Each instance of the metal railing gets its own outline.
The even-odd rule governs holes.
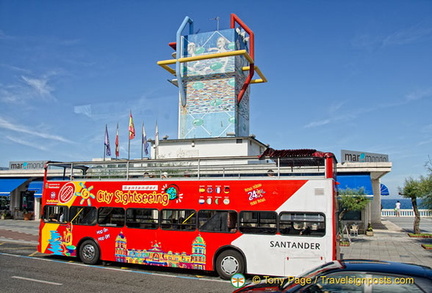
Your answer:
[[[313,157],[315,165],[311,165],[308,160],[304,166],[284,166],[278,161],[264,160],[260,160],[255,156],[247,156],[243,157],[192,158],[165,159],[153,160],[121,160],[74,162],[49,162],[48,176],[59,181],[59,175],[63,172],[63,180],[89,178],[98,180],[107,179],[121,180],[119,179],[136,179],[142,177],[146,174],[151,178],[161,178],[164,173],[168,177],[178,178],[187,177],[195,177],[196,179],[207,178],[227,177],[248,178],[252,176],[273,176],[277,177],[286,176],[311,176],[317,178],[325,176],[325,170],[324,161]],[[306,161],[309,158],[302,158]]]
[[[413,209],[401,209],[399,212],[399,216],[402,217],[415,217]],[[395,217],[397,216],[395,210],[393,209],[382,209],[381,212],[381,216],[384,217]],[[424,209],[419,209],[420,217],[432,217],[432,210]]]

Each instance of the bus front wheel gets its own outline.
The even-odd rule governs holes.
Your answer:
[[[244,273],[245,269],[244,261],[242,255],[238,252],[234,250],[226,250],[221,253],[217,258],[216,263],[216,270],[219,276],[223,279],[228,280],[234,275],[238,273]]]
[[[80,258],[83,263],[93,265],[99,262],[100,252],[98,245],[92,240],[85,240],[80,247],[79,254]]]

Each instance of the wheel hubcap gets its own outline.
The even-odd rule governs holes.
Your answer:
[[[83,257],[88,260],[90,260],[94,258],[95,254],[95,248],[91,245],[86,245],[83,249]]]
[[[234,274],[238,271],[239,267],[239,263],[237,259],[231,256],[227,256],[222,260],[221,267],[224,272],[229,275],[233,275]]]

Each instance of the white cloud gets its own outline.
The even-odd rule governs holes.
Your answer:
[[[0,84],[0,100],[5,103],[11,103],[13,104],[20,103],[22,99],[22,96],[17,93],[20,91],[17,91],[16,87],[12,86],[5,86]]]
[[[51,93],[55,90],[50,86],[48,84],[48,79],[46,78],[42,78],[36,79],[38,78],[32,78],[24,76],[21,76],[22,80],[32,89],[40,96],[44,97],[48,97],[50,98],[52,97]]]
[[[428,139],[418,142],[417,145],[419,146],[432,144],[432,138],[431,138],[429,139]]]
[[[34,142],[28,141],[23,140],[15,137],[7,136],[6,135],[6,139],[8,139],[16,143],[31,147],[44,151],[45,151],[49,150],[45,147],[39,144],[35,144]]]
[[[310,128],[317,127],[333,123],[340,121],[347,121],[352,120],[365,113],[372,111],[371,109],[358,109],[355,111],[349,110],[351,111],[347,112],[342,109],[343,103],[342,103],[335,106],[331,106],[329,110],[329,118],[324,119],[316,121],[313,121],[304,126],[306,128]]]
[[[24,74],[29,74],[32,72],[28,69],[15,66],[2,63],[1,65],[0,63],[0,66],[8,70],[19,72],[26,73]]]
[[[418,100],[426,98],[432,97],[432,88],[428,88],[430,89],[418,90],[413,92],[406,95],[406,98],[407,102]]]
[[[339,111],[343,106],[346,103],[344,102],[339,102],[337,103],[332,103],[332,105],[330,105],[329,110],[330,113],[334,113]]]
[[[423,39],[432,37],[432,27],[421,27],[420,25],[416,25],[406,28],[400,29],[390,34],[385,35],[373,34],[365,33],[354,37],[351,42],[351,45],[356,48],[365,50],[371,52],[381,48],[384,48],[390,46],[404,45],[414,43],[419,41]]]
[[[347,113],[343,113],[343,106],[346,102],[335,103],[330,106],[328,111],[330,118],[324,118],[320,120],[311,122],[306,125],[305,124],[305,128],[317,127],[340,121],[346,121],[354,119],[360,116],[370,112],[391,108],[404,106],[410,103],[423,99],[432,98],[432,88],[426,88],[428,89],[417,90],[407,94],[404,99],[391,103],[383,104],[378,104],[374,107],[366,108],[360,108],[355,110],[351,110]]]
[[[318,127],[321,126],[331,123],[333,121],[330,119],[325,119],[318,121],[314,121],[307,124],[305,127],[306,128]]]
[[[371,34],[363,34],[355,37],[351,40],[351,44],[354,48],[364,50],[371,52],[375,50],[375,49],[379,47],[380,41],[379,37],[370,35]]]
[[[409,44],[428,36],[428,35],[432,35],[432,28],[426,27],[422,27],[414,26],[408,28],[399,30],[389,35],[382,40],[382,46],[384,47],[390,45],[400,45]]]
[[[86,104],[88,105],[84,105],[74,106],[74,113],[78,114],[82,114],[86,116],[91,118],[92,116],[92,108],[91,104]]]
[[[0,101],[10,104],[20,104],[22,105],[34,100],[55,101],[57,100],[53,94],[55,89],[50,84],[52,80],[52,77],[61,74],[61,71],[53,71],[46,73],[40,77],[30,77],[29,75],[30,71],[23,68],[1,65],[3,67],[13,71],[19,71],[24,73],[27,75],[21,75],[19,80],[15,80],[6,84],[0,84]],[[31,106],[33,104],[27,104]]]
[[[60,136],[42,132],[41,133],[40,129],[31,129],[27,127],[16,124],[14,124],[8,121],[1,117],[0,118],[0,128],[6,129],[11,131],[28,134],[46,139],[68,143],[72,143],[72,141]]]

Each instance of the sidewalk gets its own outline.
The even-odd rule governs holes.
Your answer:
[[[359,235],[351,238],[352,242],[349,247],[341,247],[342,258],[347,259],[368,259],[404,262],[424,265],[432,267],[432,251],[424,249],[420,244],[432,244],[432,239],[428,239],[410,238],[407,234],[412,232],[414,218],[389,217],[382,219],[382,226],[374,228],[374,236]],[[423,233],[432,233],[432,219],[422,217],[420,227]]]
[[[383,218],[381,227],[374,227],[374,236],[359,235],[351,238],[353,243],[348,247],[341,247],[342,258],[347,259],[370,259],[403,262],[432,266],[432,251],[422,248],[420,244],[432,244],[432,239],[421,239],[408,237],[407,233],[412,232],[413,218],[393,217]],[[18,242],[37,245],[39,221],[7,220],[0,220],[0,242],[8,241]],[[423,233],[432,233],[432,218],[422,218],[420,226]]]
[[[35,221],[33,220],[29,221],[19,220],[0,220],[0,242],[6,241],[11,242],[18,242],[37,245],[38,243],[38,235],[39,221]]]

